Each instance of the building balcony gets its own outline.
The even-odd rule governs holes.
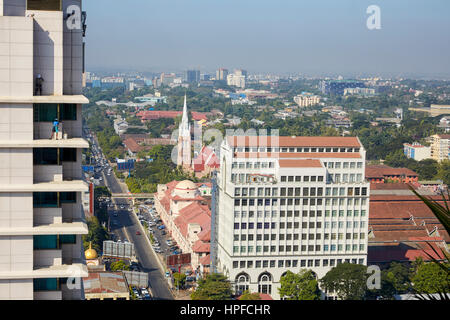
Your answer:
[[[52,235],[56,234],[63,235],[79,235],[88,234],[88,228],[86,222],[82,219],[74,219],[73,222],[69,222],[46,224],[37,224],[32,227],[16,227],[0,228],[0,236],[13,236],[36,235]]]
[[[62,182],[63,180],[63,166],[61,165],[35,165],[33,168],[33,179],[34,183],[51,182]]]
[[[82,95],[44,95],[40,96],[0,96],[0,104],[88,104],[89,100]]]
[[[34,268],[38,268],[56,266],[60,266],[63,264],[62,261],[62,250],[60,249],[46,249],[42,250],[34,250],[33,253],[33,262]]]
[[[75,148],[80,149],[85,148],[89,148],[89,144],[88,141],[82,138],[70,137],[66,139],[63,138],[58,140],[54,139],[50,140],[50,139],[21,140],[2,140],[0,136],[0,148]]]
[[[6,192],[10,193],[19,192],[87,192],[89,189],[89,185],[85,182],[81,180],[71,180],[73,181],[46,182],[42,182],[31,184],[0,184],[0,192]]]
[[[77,263],[69,264],[56,265],[45,267],[36,267],[32,270],[16,271],[4,271],[0,272],[0,279],[5,280],[39,278],[59,278],[82,277],[88,277],[88,272],[87,268],[85,264],[81,262]]]

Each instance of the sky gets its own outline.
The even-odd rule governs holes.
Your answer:
[[[121,71],[176,72],[194,68],[204,73],[212,73],[221,66],[229,69],[242,68],[254,73],[301,74],[308,76],[392,76],[438,78],[450,78],[450,0],[234,0],[83,0],[83,10],[87,12],[86,63],[88,71],[103,70]],[[371,4],[380,7],[380,29],[371,30],[366,26],[370,13],[365,12]]]

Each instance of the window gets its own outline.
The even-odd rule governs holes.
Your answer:
[[[34,236],[33,237],[33,249],[38,250],[53,249],[57,249],[58,247],[58,236],[56,235],[36,235]]]
[[[58,279],[56,278],[37,278],[33,279],[33,290],[36,291],[57,291],[59,287]],[[31,0],[27,1],[30,2],[30,1]]]
[[[37,192],[33,193],[33,207],[36,208],[57,208],[58,206],[58,197],[57,192]]]
[[[61,192],[60,195],[60,203],[76,203],[76,192]]]
[[[76,244],[76,235],[60,235],[59,238],[59,243],[62,244]]]

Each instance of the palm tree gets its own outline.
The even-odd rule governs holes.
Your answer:
[[[441,191],[442,199],[443,204],[438,203],[437,201],[419,194],[410,184],[409,186],[410,190],[429,208],[444,227],[448,234],[450,234],[450,211],[449,207],[450,197],[450,193],[447,188],[447,192]],[[437,257],[446,257],[442,260],[438,261],[434,257],[424,250],[423,251],[429,258],[449,275],[450,275],[450,269],[443,263],[449,261],[450,255],[444,250],[440,249],[440,254],[431,244],[427,242],[428,246],[430,247]],[[415,291],[416,297],[421,300],[437,300],[437,297],[430,295],[425,295],[419,292]],[[446,292],[437,292],[441,300],[450,300],[450,296],[448,291]],[[447,287],[450,287],[450,284],[447,284]]]

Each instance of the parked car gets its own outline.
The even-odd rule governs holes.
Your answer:
[[[136,231],[136,235],[141,235],[141,232],[140,231]]]
[[[160,230],[166,229],[165,228],[165,226],[163,225],[161,225],[157,228]]]
[[[160,233],[163,235],[166,235],[166,232],[164,230]]]
[[[170,277],[170,272],[168,271],[166,271],[165,274],[166,277]]]

